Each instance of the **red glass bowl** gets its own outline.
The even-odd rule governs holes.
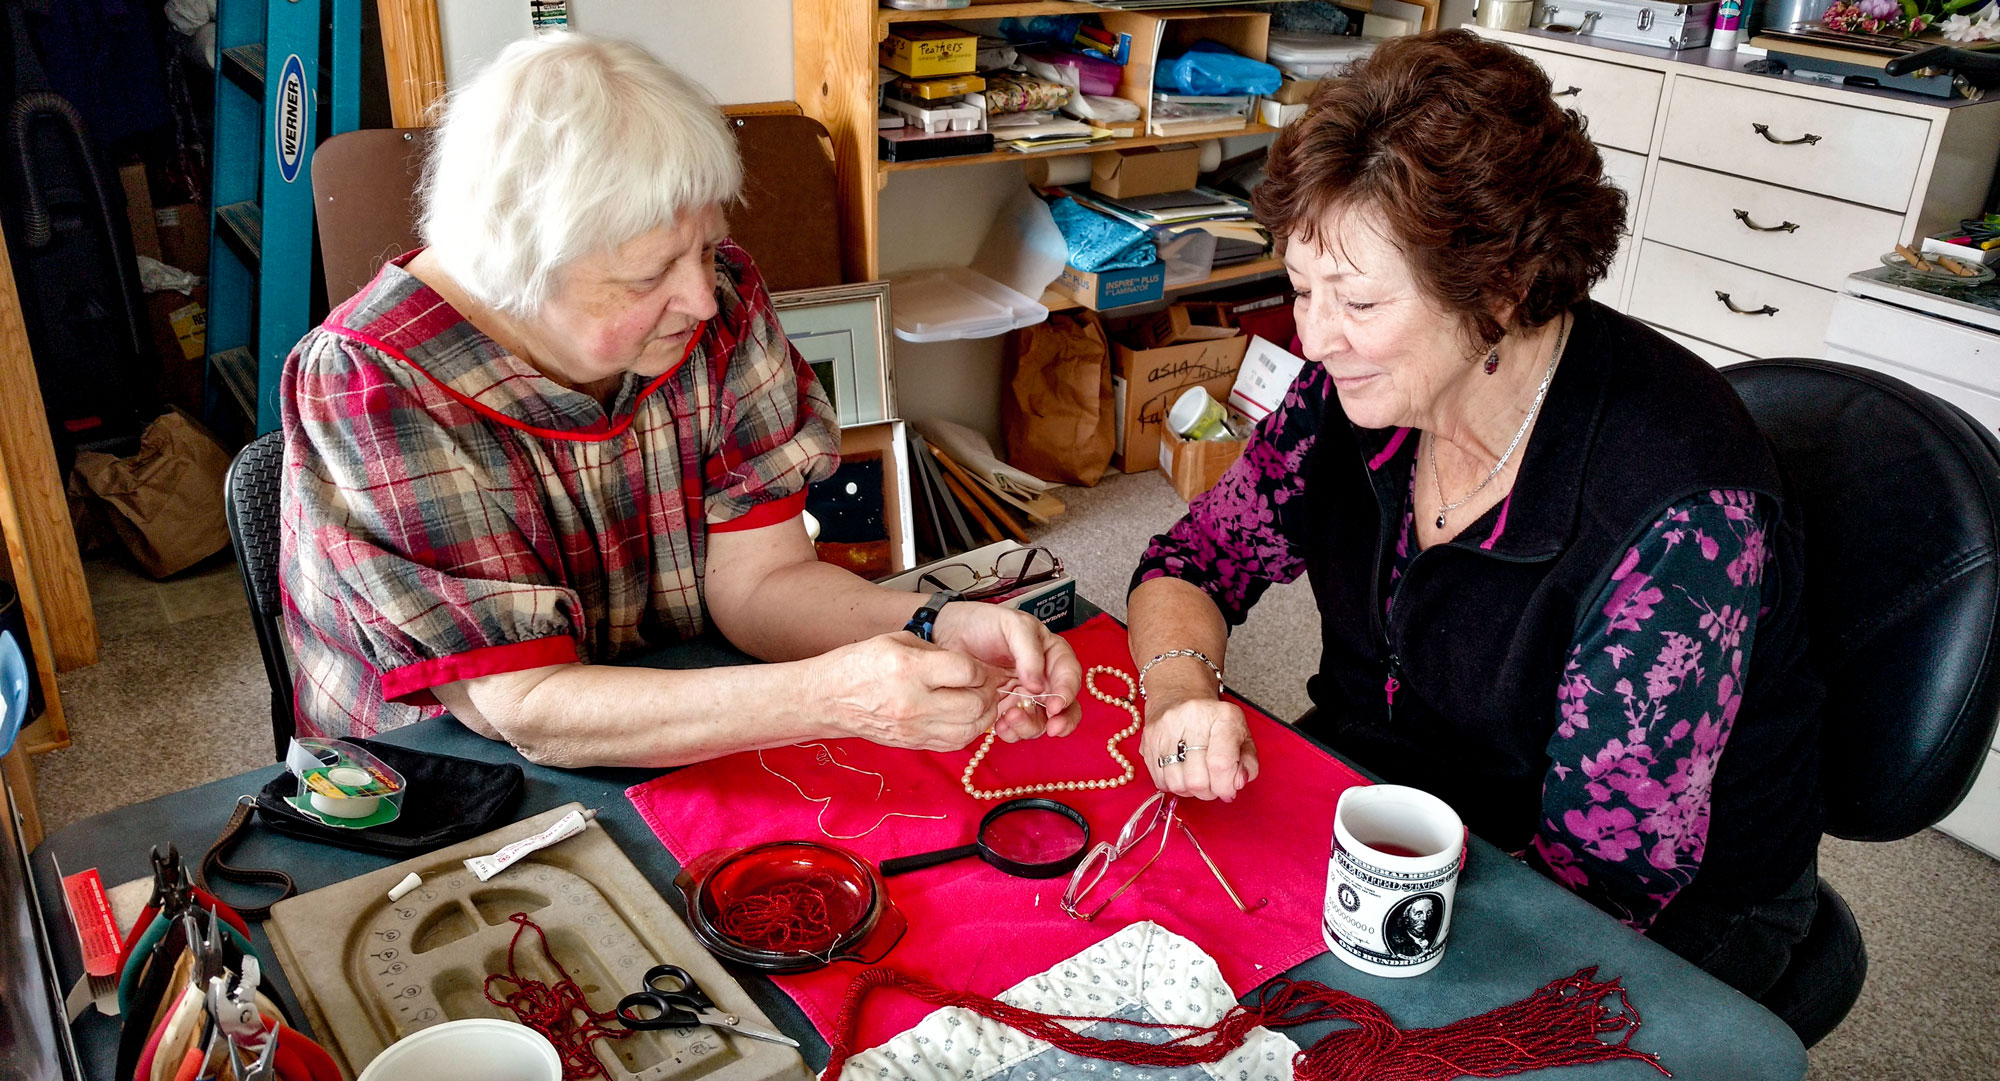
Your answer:
[[[705,948],[722,959],[767,972],[805,972],[845,959],[875,964],[900,940],[908,924],[890,899],[885,885],[872,864],[842,847],[810,841],[783,841],[708,852],[692,861],[675,880],[686,901],[690,925]],[[722,928],[722,913],[739,900],[810,879],[825,901],[830,932],[826,942],[789,950],[774,950],[733,937]]]

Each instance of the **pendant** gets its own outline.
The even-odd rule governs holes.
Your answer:
[[[1436,528],[1441,529],[1445,527],[1446,516],[1445,512],[1441,511],[1436,518]]]

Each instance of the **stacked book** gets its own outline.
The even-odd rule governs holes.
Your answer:
[[[1086,147],[1096,142],[1112,138],[1112,132],[1084,122],[1061,116],[1039,116],[1032,114],[1013,114],[1026,119],[1004,121],[996,117],[993,129],[995,148],[1022,152],[1035,152]]]
[[[1217,239],[1212,267],[1220,268],[1263,258],[1272,243],[1268,232],[1254,220],[1248,201],[1205,187],[1145,196],[1114,198],[1079,186],[1062,189],[1081,205],[1149,232],[1162,231],[1175,236],[1191,230],[1207,232]]]

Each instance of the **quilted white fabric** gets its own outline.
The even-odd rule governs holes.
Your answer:
[[[911,1029],[849,1059],[840,1081],[1055,1081],[1090,1078],[1106,1081],[1204,1081],[1203,1074],[1215,1081],[1291,1081],[1296,1045],[1286,1036],[1259,1026],[1241,1049],[1217,1064],[1179,1069],[1143,1067],[1076,1058],[999,1023],[956,1006],[936,1010]],[[998,996],[1001,1001],[1038,1012],[1107,1018],[1104,1022],[1067,1023],[1078,1032],[1096,1026],[1092,1035],[1161,1041],[1174,1035],[1129,1028],[1118,1021],[1144,1021],[1203,1026],[1214,1023],[1236,1001],[1213,960],[1194,943],[1149,921],[1128,926],[1042,974],[1032,977]]]

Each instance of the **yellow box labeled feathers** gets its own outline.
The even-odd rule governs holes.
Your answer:
[[[975,70],[977,38],[974,34],[940,23],[916,23],[895,27],[881,44],[880,57],[882,65],[904,75],[920,78],[945,75],[968,74]]]

